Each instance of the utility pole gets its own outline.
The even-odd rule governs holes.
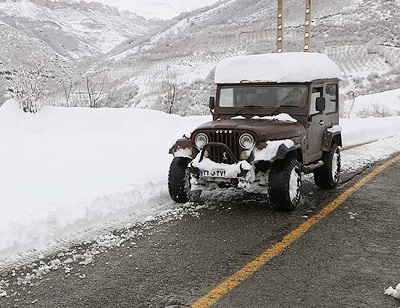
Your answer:
[[[283,52],[283,0],[278,0],[278,4],[277,23],[277,51],[278,53]]]
[[[311,14],[311,0],[306,0],[305,16],[304,33],[304,51],[306,52],[310,52],[311,50],[311,23],[312,19]]]
[[[311,52],[311,23],[312,19],[311,12],[311,0],[305,0],[305,12],[304,35],[304,39],[303,52]],[[283,0],[278,0],[277,24],[277,52],[279,53],[283,52],[284,46],[284,31],[283,26],[284,28],[283,7]]]

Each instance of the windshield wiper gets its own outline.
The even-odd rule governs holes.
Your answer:
[[[244,106],[235,113],[232,117],[236,117],[236,116],[240,115],[240,114],[244,109],[249,108],[262,108],[262,106],[256,105],[246,105]]]
[[[284,105],[281,105],[271,113],[272,116],[276,115],[282,108],[299,108],[299,106],[295,105],[288,105],[282,104]]]
[[[282,106],[277,107],[271,114],[271,116],[273,116],[277,114],[282,108],[283,107],[285,106],[280,105]]]

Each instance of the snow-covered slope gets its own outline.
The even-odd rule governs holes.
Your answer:
[[[147,19],[170,19],[177,16],[179,13],[184,12],[191,11],[198,8],[207,6],[213,4],[219,0],[197,0],[193,1],[181,0],[153,0],[149,1],[135,0],[131,0],[127,1],[123,0],[96,0],[99,2],[109,5],[115,6],[122,10],[128,10],[136,13],[143,16]]]
[[[160,109],[159,102],[165,93],[163,85],[166,81],[179,86],[181,92],[177,99],[180,107],[175,112],[183,114],[203,114],[207,112],[208,96],[213,94],[213,70],[218,62],[230,56],[275,52],[276,22],[276,0],[221,0],[208,7],[184,13],[166,22],[154,24],[132,13],[118,12],[116,8],[94,3],[76,2],[71,0],[49,1],[8,0],[0,2],[0,27],[5,30],[1,32],[3,42],[0,51],[0,72],[10,71],[8,63],[17,63],[21,58],[21,50],[41,50],[29,59],[34,62],[44,57],[48,58],[63,55],[57,62],[57,66],[66,67],[71,71],[70,77],[62,79],[76,84],[76,92],[81,92],[85,85],[87,75],[107,82],[106,96],[124,89],[137,88],[137,96],[129,98],[126,105]],[[368,94],[397,88],[400,81],[399,67],[400,55],[400,3],[394,0],[389,7],[386,1],[336,0],[329,1],[315,0],[313,4],[313,28],[312,51],[325,53],[340,66],[342,81],[341,88],[342,100],[346,100],[347,93]],[[302,31],[304,2],[294,0],[286,0],[285,5],[285,51],[302,51]],[[141,2],[142,9],[151,5],[176,5],[171,1]],[[62,97],[65,91],[60,85],[52,88]],[[88,60],[87,55],[95,55],[96,61]],[[53,102],[61,99],[54,97]],[[73,77],[75,71],[80,72]]]
[[[50,73],[47,90],[50,92],[63,91],[62,83],[67,82],[73,82],[75,74],[80,78],[87,65],[93,62],[98,56],[108,52],[126,40],[134,40],[139,38],[149,31],[158,27],[160,22],[150,22],[138,15],[131,12],[119,12],[117,8],[103,5],[99,3],[76,2],[71,0],[2,0],[0,6],[0,106],[5,100],[7,84],[5,77],[9,77],[16,70],[28,70],[36,64],[45,62]]]
[[[152,27],[143,17],[129,12],[120,13],[117,8],[103,5],[95,2],[89,3],[82,1],[78,3],[70,0],[58,1],[31,1],[27,0],[11,1],[0,1],[0,20],[25,35],[45,43],[58,54],[74,59],[86,56],[92,56],[106,53],[119,44],[129,38],[138,37],[149,31]]]
[[[223,0],[208,8],[199,9],[190,13],[184,13],[166,23],[156,32],[138,41],[122,44],[106,57],[102,57],[98,63],[88,71],[93,74],[103,74],[114,88],[124,83],[126,85],[136,85],[140,90],[133,102],[135,106],[157,108],[156,101],[163,95],[159,85],[165,80],[179,84],[185,95],[180,99],[184,111],[207,112],[207,97],[214,91],[208,87],[213,83],[213,70],[219,61],[228,57],[237,55],[275,52],[276,26],[276,0],[245,0],[239,1]],[[342,100],[348,99],[347,93],[358,95],[374,93],[397,88],[400,81],[399,67],[400,55],[400,3],[394,2],[388,7],[385,1],[337,0],[329,1],[315,0],[313,4],[313,26],[312,51],[325,53],[340,67],[342,80],[341,88]],[[301,51],[303,42],[304,2],[289,0],[285,2],[285,51]],[[205,89],[198,89],[197,84],[206,85]]]

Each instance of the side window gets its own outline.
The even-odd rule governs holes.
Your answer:
[[[223,88],[225,89],[221,89],[220,94],[219,101],[219,105],[222,107],[233,107],[234,102],[236,102],[233,99],[234,93],[234,89],[232,88]]]
[[[336,112],[337,110],[338,99],[337,96],[337,84],[327,84],[326,87],[326,96],[325,94],[326,102],[326,108],[325,113],[327,113]]]
[[[318,97],[322,97],[323,95],[323,88],[322,86],[320,87],[313,87],[312,89],[311,98],[310,115],[317,114],[318,112],[316,109],[316,98]]]

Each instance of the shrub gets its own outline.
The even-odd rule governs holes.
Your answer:
[[[391,111],[386,107],[378,104],[376,103],[372,103],[371,105],[372,109],[368,107],[361,110],[357,113],[358,116],[362,118],[373,117],[381,118],[385,117],[389,117],[393,115]]]

